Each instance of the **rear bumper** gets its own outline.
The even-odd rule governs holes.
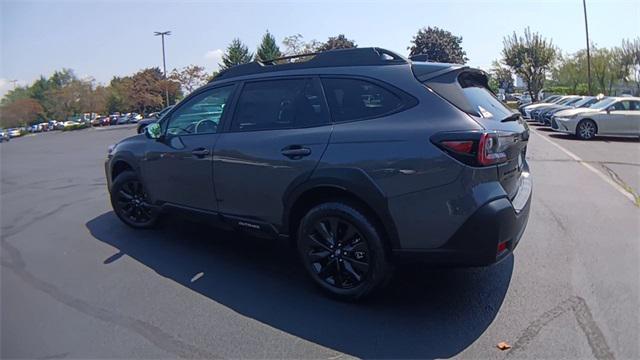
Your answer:
[[[532,192],[530,177],[526,177],[516,197],[511,202],[505,197],[488,202],[477,210],[442,247],[435,249],[422,249],[418,250],[406,249],[398,249],[393,251],[394,259],[399,262],[423,262],[438,265],[465,266],[485,266],[501,261],[514,251],[520,240],[528,222]],[[506,248],[498,253],[498,246],[502,243],[506,243]]]

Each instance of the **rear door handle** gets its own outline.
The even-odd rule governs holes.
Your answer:
[[[201,158],[209,154],[209,150],[205,148],[199,148],[194,150],[193,149],[192,154],[195,156],[199,158]]]
[[[292,145],[282,149],[281,153],[285,156],[290,158],[293,159],[298,159],[307,156],[311,154],[311,149],[297,145]]]

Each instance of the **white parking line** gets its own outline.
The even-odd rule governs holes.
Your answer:
[[[532,128],[530,128],[533,132],[544,140],[551,144],[567,155],[574,160],[582,165],[589,170],[597,175],[603,180],[635,204],[633,205],[638,205],[635,197],[621,186],[615,182],[609,177],[570,151],[561,146],[545,136],[541,134],[536,130]]]

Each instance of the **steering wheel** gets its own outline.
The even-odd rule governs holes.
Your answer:
[[[214,121],[210,119],[204,119],[199,121],[198,121],[195,126],[195,133],[215,133],[217,130],[217,123]]]

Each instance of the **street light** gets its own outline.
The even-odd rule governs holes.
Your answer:
[[[592,95],[591,86],[591,77],[590,56],[590,46],[589,42],[588,25],[587,19],[586,0],[583,0],[584,17],[585,23],[585,27],[587,47],[586,46],[587,55],[587,59],[588,81],[588,95]]]
[[[166,103],[165,107],[169,105],[169,101],[168,90],[166,82],[166,69],[165,50],[165,46],[164,37],[167,36],[171,35],[171,31],[157,32],[158,31],[154,32],[154,36],[161,36],[162,40],[162,49],[163,61],[163,65],[165,84],[165,91]]]

